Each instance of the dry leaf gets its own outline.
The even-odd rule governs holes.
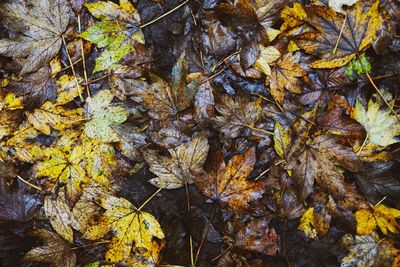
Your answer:
[[[382,204],[378,204],[380,205],[375,206],[370,209],[366,209],[360,210],[355,213],[355,217],[357,221],[357,233],[360,235],[366,235],[370,234],[376,230],[377,225],[384,235],[388,235],[388,231],[396,234],[400,233],[400,224],[396,221],[400,216],[400,210],[388,207]]]

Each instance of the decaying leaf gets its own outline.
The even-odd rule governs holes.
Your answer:
[[[377,1],[367,10],[365,10],[361,1],[357,3],[348,11],[346,20],[343,15],[334,11],[328,7],[320,6],[312,6],[307,8],[308,22],[318,30],[305,33],[296,38],[296,44],[301,48],[308,53],[320,56],[323,59],[312,62],[310,66],[314,68],[332,68],[344,66],[360,52],[372,44],[380,23],[380,17],[378,13],[378,7],[379,1]]]
[[[85,132],[88,137],[107,143],[110,142],[116,142],[120,140],[120,138],[115,130],[113,130],[113,126],[122,124],[128,117],[128,113],[123,106],[111,103],[114,97],[113,93],[109,90],[102,90],[93,97],[89,97],[86,99],[85,114],[90,120],[85,123]]]
[[[302,198],[309,196],[313,191],[314,179],[325,190],[335,197],[343,197],[346,193],[343,174],[336,167],[341,166],[351,171],[358,171],[362,168],[361,161],[358,157],[351,149],[337,143],[335,137],[331,135],[321,135],[312,140],[305,141],[301,139],[297,139],[293,144],[286,156],[288,160],[287,164],[287,168],[292,171],[292,176],[298,187],[299,193]]]
[[[371,235],[364,235],[362,236],[356,235],[355,238],[350,234],[343,236],[339,243],[341,247],[346,249],[348,253],[341,261],[341,267],[369,267],[390,266],[392,259],[392,255],[389,246],[384,242],[380,242],[379,237],[374,233]]]
[[[275,100],[282,104],[285,96],[285,89],[293,93],[298,94],[302,92],[301,87],[301,82],[299,78],[304,76],[308,73],[298,64],[300,55],[298,54],[292,54],[288,53],[279,59],[275,64],[272,70],[270,81],[270,91]]]
[[[101,20],[90,27],[79,36],[95,44],[100,48],[104,48],[100,56],[96,60],[96,64],[94,72],[96,72],[108,69],[119,61],[130,52],[134,50],[135,43],[144,43],[144,36],[140,29],[140,18],[139,14],[132,4],[127,0],[120,0],[120,6],[110,1],[100,1],[93,3],[85,4],[85,6],[93,16]]]
[[[330,225],[331,220],[331,216],[327,213],[325,209],[311,207],[304,213],[300,219],[300,223],[298,229],[304,232],[307,237],[312,239],[318,236],[323,236],[328,232]]]
[[[235,246],[241,249],[252,251],[263,254],[272,256],[277,254],[278,250],[278,237],[275,229],[270,226],[268,219],[264,218],[261,218],[250,221],[244,228],[240,229],[235,238]]]
[[[281,55],[281,54],[278,49],[277,50],[274,46],[270,46],[266,47],[262,45],[259,45],[260,52],[260,56],[259,57],[256,61],[253,66],[257,69],[261,71],[268,76],[272,75],[271,74],[271,70],[270,65],[271,64],[278,59]]]
[[[50,135],[52,129],[56,130],[61,131],[68,129],[80,124],[83,119],[83,109],[79,108],[75,109],[67,109],[60,106],[56,106],[50,102],[46,102],[39,108],[38,108],[33,111],[26,114],[28,122],[32,124],[35,129],[43,133],[43,134]]]
[[[274,146],[275,150],[280,157],[284,158],[284,156],[287,152],[289,148],[289,144],[291,143],[291,133],[289,129],[285,130],[283,126],[278,122],[276,122],[274,130]]]
[[[193,183],[193,173],[197,173],[201,171],[207,156],[209,147],[207,139],[205,136],[199,136],[194,138],[189,142],[185,143],[173,149],[169,150],[171,157],[166,157],[158,155],[155,151],[148,151],[144,152],[144,157],[146,161],[150,166],[150,171],[158,176],[148,181],[157,187],[162,188],[171,189],[178,188],[188,183]]]
[[[5,136],[9,135],[18,129],[18,127],[22,119],[22,113],[19,107],[15,108],[12,106],[11,99],[16,96],[10,93],[8,94],[0,87],[0,140]]]
[[[150,85],[138,82],[131,88],[132,92],[127,92],[133,95],[132,99],[142,104],[145,108],[149,110],[149,115],[156,119],[164,119],[171,116],[176,116],[179,112],[188,108],[192,101],[195,93],[194,88],[186,84],[187,64],[185,57],[181,56],[172,70],[172,80],[170,84],[154,74],[151,76],[153,83]]]
[[[101,199],[99,204],[106,210],[96,222],[86,230],[83,237],[92,240],[103,238],[108,233],[112,233],[112,238],[105,256],[106,261],[110,263],[118,263],[129,259],[134,251],[138,249],[142,249],[146,252],[159,251],[159,246],[157,241],[153,238],[164,239],[164,234],[157,220],[149,213],[137,210],[130,202],[122,198],[110,196]],[[150,252],[150,257],[152,256]]]
[[[251,211],[252,209],[249,202],[260,198],[264,192],[264,183],[261,181],[250,181],[246,179],[253,169],[256,160],[255,149],[251,148],[242,154],[233,156],[231,160],[226,165],[221,151],[215,152],[211,157],[209,164],[205,166],[205,171],[196,175],[194,179],[197,187],[207,196],[236,211]]]
[[[49,264],[56,267],[75,267],[77,259],[75,253],[71,248],[68,243],[64,240],[58,235],[45,229],[34,230],[33,234],[41,240],[43,241],[43,245],[32,249],[26,253],[23,259],[24,262],[33,262]]]
[[[382,204],[378,204],[380,205],[375,206],[370,209],[366,209],[360,210],[355,213],[355,217],[357,221],[357,233],[360,235],[366,235],[370,234],[375,231],[378,226],[384,235],[388,235],[388,231],[397,234],[400,232],[400,224],[396,221],[400,216],[400,210],[388,207]]]
[[[260,117],[261,113],[261,99],[255,101],[251,101],[243,94],[239,94],[232,98],[226,95],[222,95],[217,103],[215,109],[219,112],[220,116],[216,116],[213,120],[215,127],[218,129],[228,137],[233,138],[237,137],[241,135],[243,130],[247,128],[254,128],[255,124]]]
[[[368,103],[367,109],[358,101],[357,101],[354,109],[351,114],[352,118],[353,118],[363,125],[368,134],[368,136],[372,143],[382,146],[388,146],[395,143],[400,141],[394,137],[400,134],[400,123],[397,118],[393,115],[389,109],[385,110],[380,104],[379,102],[371,98]]]
[[[7,27],[18,33],[12,38],[0,40],[0,54],[19,59],[23,57],[21,75],[35,71],[50,61],[58,52],[62,43],[62,35],[65,31],[73,14],[71,9],[67,1],[59,0],[31,0],[27,1],[14,1],[2,4],[0,8],[0,13]]]

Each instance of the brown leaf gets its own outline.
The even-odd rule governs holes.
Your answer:
[[[354,152],[349,148],[337,143],[335,137],[331,135],[321,135],[312,140],[305,141],[299,138],[294,143],[291,149],[287,154],[287,168],[292,171],[292,176],[298,187],[299,194],[303,199],[310,195],[313,191],[314,180],[325,190],[335,197],[340,198],[346,195],[346,191],[343,174],[338,170],[336,166],[341,166],[351,171],[359,171],[362,167],[362,162]]]
[[[259,118],[261,114],[261,101],[256,101],[252,102],[243,94],[238,94],[232,98],[226,95],[222,95],[216,105],[216,109],[222,116],[216,116],[213,120],[215,127],[228,137],[233,138],[237,137],[241,135],[243,130],[247,127],[253,127]]]
[[[42,246],[31,249],[30,251],[26,253],[23,259],[24,262],[38,262],[43,263],[50,264],[55,267],[75,267],[77,259],[75,254],[67,242],[63,240],[60,236],[55,233],[42,229],[34,230],[33,234],[42,240],[44,244]]]
[[[278,237],[276,232],[274,228],[270,227],[270,223],[267,218],[263,217],[251,221],[244,227],[237,232],[235,239],[235,244],[238,248],[268,255],[273,256],[277,254],[278,250]]]
[[[270,81],[270,91],[275,100],[282,104],[285,96],[285,89],[293,93],[299,94],[302,91],[301,86],[301,82],[298,78],[306,75],[307,73],[298,63],[300,58],[300,54],[293,54],[289,53],[280,58],[272,69]]]
[[[249,202],[260,198],[264,192],[264,183],[260,181],[252,181],[246,180],[253,168],[256,161],[255,148],[253,147],[242,154],[233,156],[231,160],[226,164],[223,158],[222,152],[218,151],[213,154],[206,165],[205,171],[194,176],[194,179],[197,186],[205,195],[236,211],[251,211],[252,209]]]
[[[30,74],[18,81],[11,81],[8,86],[14,93],[22,97],[25,106],[27,110],[32,110],[41,106],[45,101],[56,97],[56,84],[54,78],[50,77],[51,72],[49,67],[50,66],[46,65],[37,71]]]
[[[65,31],[73,14],[71,9],[67,2],[63,0],[45,0],[41,1],[35,0],[17,1],[2,4],[0,8],[0,13],[7,28],[11,29],[17,33],[13,38],[0,40],[0,54],[10,57],[17,58],[24,58],[21,75],[38,70],[41,67],[49,62],[58,52],[62,44],[62,40],[61,36]]]

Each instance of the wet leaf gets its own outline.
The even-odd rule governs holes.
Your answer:
[[[26,2],[17,1],[10,3],[5,3],[0,7],[1,15],[5,20],[6,26],[17,33],[13,38],[0,39],[0,54],[15,58],[23,58],[22,65],[21,75],[31,72],[36,71],[51,60],[58,52],[62,43],[61,35],[65,32],[73,13],[68,3],[62,0],[46,0],[42,1],[36,0],[30,0]]]
[[[150,252],[157,251],[159,246],[154,238],[160,239],[164,239],[164,234],[157,220],[149,213],[137,210],[130,202],[122,198],[111,196],[101,199],[100,206],[104,208],[105,212],[101,216],[98,221],[87,229],[84,234],[84,238],[92,240],[103,238],[107,233],[112,233],[112,238],[105,256],[106,261],[110,263],[118,263],[127,260],[131,257],[131,253],[136,249],[143,249]]]
[[[294,143],[285,158],[288,158],[287,168],[292,171],[292,176],[298,187],[298,191],[301,197],[305,198],[313,192],[314,179],[325,190],[334,196],[339,198],[345,196],[346,192],[343,174],[338,170],[336,166],[341,166],[351,171],[357,171],[362,168],[361,161],[351,149],[337,143],[335,137],[331,135],[321,135],[312,140],[305,141],[298,138]]]
[[[357,233],[360,235],[367,235],[373,233],[378,226],[384,235],[387,235],[389,231],[395,234],[400,233],[400,224],[396,221],[400,216],[400,210],[388,207],[382,204],[378,204],[380,205],[375,206],[370,209],[359,210],[355,213],[355,217],[357,221]]]
[[[194,179],[197,187],[207,196],[217,201],[221,204],[230,208],[236,211],[251,211],[252,209],[250,202],[260,198],[264,192],[264,183],[260,181],[250,181],[246,179],[253,169],[256,160],[255,149],[251,148],[242,154],[233,156],[231,160],[226,164],[223,157],[222,152],[218,151],[211,156],[211,163],[206,167],[204,172],[197,174]]]
[[[115,130],[113,130],[113,126],[122,124],[128,117],[128,113],[123,106],[111,103],[114,97],[113,93],[109,90],[102,90],[93,97],[88,97],[86,100],[85,113],[89,120],[89,121],[85,123],[85,132],[88,137],[98,140],[105,143],[116,142],[120,140],[120,138]]]
[[[95,44],[100,48],[104,48],[100,56],[96,60],[96,65],[93,71],[94,73],[105,70],[109,68],[121,60],[125,56],[132,51],[134,51],[134,46],[138,43],[144,43],[144,36],[140,29],[140,17],[138,12],[128,0],[120,0],[120,6],[110,1],[101,1],[93,3],[85,4],[85,6],[93,16],[101,20],[101,21],[95,23],[79,36]]]
[[[348,11],[346,21],[342,14],[339,14],[327,7],[319,6],[312,6],[307,8],[308,22],[319,31],[308,32],[301,35],[296,42],[298,46],[308,53],[316,55],[322,58],[311,63],[310,66],[314,68],[332,68],[344,66],[354,58],[356,54],[362,51],[372,44],[374,38],[380,23],[380,18],[378,12],[378,0],[365,12],[362,2],[358,2]],[[343,25],[343,31],[341,30]],[[341,37],[339,38],[341,32]]]
[[[150,171],[158,176],[148,181],[159,188],[172,189],[178,188],[188,183],[193,183],[193,174],[201,171],[207,156],[209,147],[207,139],[205,136],[194,137],[191,141],[169,150],[171,157],[166,157],[158,155],[155,151],[148,151],[144,152],[144,157],[146,161],[150,166]]]
[[[399,142],[395,137],[400,134],[400,123],[396,117],[392,114],[390,110],[387,110],[381,107],[380,103],[375,100],[371,98],[368,103],[368,107],[366,109],[358,100],[353,110],[352,111],[351,116],[356,120],[363,125],[368,134],[368,136],[372,143],[382,146],[387,146]]]
[[[50,264],[56,267],[72,267],[76,266],[77,259],[75,254],[67,242],[64,241],[61,237],[54,233],[44,229],[34,230],[33,234],[41,240],[43,241],[43,245],[32,249],[24,255],[23,261],[28,262],[36,262]]]

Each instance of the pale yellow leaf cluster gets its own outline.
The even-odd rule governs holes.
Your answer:
[[[400,233],[400,225],[397,221],[398,218],[400,218],[400,210],[388,207],[382,204],[380,204],[370,209],[364,209],[360,210],[355,213],[355,217],[357,222],[357,233],[361,235],[365,235],[370,234],[378,227],[385,236],[390,232],[396,234]]]

